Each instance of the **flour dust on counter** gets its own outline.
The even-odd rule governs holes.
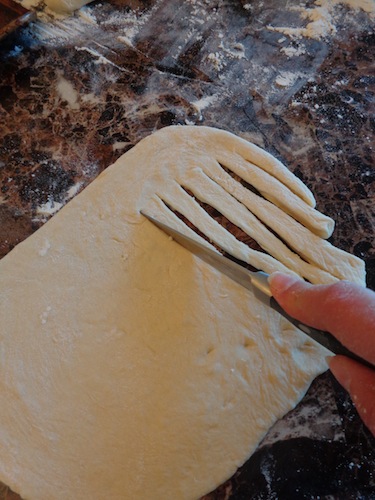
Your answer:
[[[302,19],[308,21],[304,27],[285,26],[281,27],[269,26],[270,30],[277,31],[292,38],[299,38],[304,37],[316,40],[320,40],[336,34],[337,30],[336,24],[339,18],[338,11],[341,8],[353,9],[359,11],[363,11],[371,16],[375,16],[375,2],[372,0],[317,0],[310,6],[303,6],[303,2],[298,6],[292,5],[289,10],[299,12]]]
[[[191,255],[140,214],[142,210],[188,234],[267,271],[280,269],[299,274],[312,281],[329,282],[344,278],[364,283],[363,262],[326,242],[333,229],[333,221],[316,210],[312,193],[280,162],[260,148],[226,131],[204,127],[175,126],[162,129],[146,138],[119,159],[24,242],[20,243],[0,261],[1,286],[0,381],[0,479],[26,499],[135,499],[195,499],[211,491],[227,479],[248,459],[271,426],[298,403],[315,377],[326,370],[326,352],[273,311],[265,307],[252,294]],[[255,248],[240,242],[227,228],[247,232]],[[214,217],[221,211],[225,224]]]

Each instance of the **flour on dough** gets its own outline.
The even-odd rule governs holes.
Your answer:
[[[139,214],[141,209],[191,234],[171,208],[191,219],[195,226],[225,250],[268,271],[285,268],[313,281],[330,282],[344,277],[363,284],[363,262],[329,245],[325,240],[333,228],[332,221],[315,210],[313,196],[306,187],[277,160],[259,148],[227,132],[203,127],[169,127],[149,136],[124,155],[40,229],[0,261],[0,479],[27,499],[196,499],[228,479],[252,453],[269,428],[301,399],[313,378],[326,369],[325,352],[273,311],[266,308],[249,292],[195,258]],[[255,253],[231,236],[221,225],[209,218],[190,193],[215,206],[259,241],[264,251]],[[234,172],[256,186],[251,196],[229,173]]]

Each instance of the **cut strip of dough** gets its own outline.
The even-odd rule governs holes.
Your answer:
[[[184,181],[185,186],[190,190],[202,201],[207,203],[217,209],[228,219],[250,236],[257,241],[264,250],[287,268],[308,279],[313,283],[330,282],[336,281],[335,277],[328,273],[302,260],[297,254],[293,252],[279,239],[268,230],[266,226],[259,221],[245,206],[239,203],[223,189],[219,186],[214,184],[208,177],[201,174],[203,173],[196,168],[191,171],[188,180]],[[259,269],[265,270],[263,261],[262,264]],[[252,262],[248,262],[251,264],[255,266]]]
[[[320,213],[298,196],[286,185],[271,176],[266,175],[257,168],[251,163],[246,161],[238,155],[226,151],[217,155],[217,161],[227,167],[257,189],[266,199],[270,201],[303,224],[320,237],[327,238],[332,234],[334,227],[334,221],[330,218]]]
[[[252,249],[240,242],[211,217],[196,203],[192,199],[177,183],[169,185],[168,192],[164,193],[161,197],[167,204],[190,220],[194,226],[225,251],[237,258],[269,273],[279,271],[287,272],[291,270],[272,257],[266,254]],[[185,224],[179,223],[177,228],[175,224],[173,225],[176,229],[186,234],[185,228]],[[147,211],[157,218],[157,214],[147,204]],[[189,235],[196,237],[195,233]]]
[[[278,180],[283,184],[293,193],[311,207],[315,207],[315,199],[312,193],[304,183],[290,172],[278,159],[263,149],[241,138],[223,130],[215,129],[211,129],[211,143],[207,144],[205,140],[201,141],[201,136],[199,128],[197,127],[190,134],[191,141],[194,141],[196,147],[215,157],[220,161],[218,157],[225,152],[229,154],[229,158],[241,158],[257,167],[263,172],[268,174]],[[227,154],[223,157],[228,159]]]
[[[284,212],[280,208],[245,188],[222,169],[216,160],[201,166],[205,173],[245,206],[276,233],[305,260],[320,267],[339,279],[350,279],[357,282],[359,272],[362,280],[363,262],[354,256],[335,247],[315,234]],[[307,275],[303,276],[308,279]]]

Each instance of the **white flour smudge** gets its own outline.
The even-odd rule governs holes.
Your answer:
[[[48,218],[56,213],[70,200],[79,192],[83,184],[82,182],[78,182],[70,188],[67,192],[65,197],[63,201],[55,201],[51,195],[46,203],[39,205],[36,210],[35,216],[33,217],[33,221],[40,221],[45,222]]]
[[[67,102],[70,108],[77,111],[80,107],[79,102],[79,94],[73,86],[72,83],[67,80],[62,76],[60,76],[56,86],[58,94],[62,100]]]
[[[300,6],[293,6],[290,10],[299,11],[302,18],[308,21],[307,25],[301,28],[282,26],[283,27],[268,26],[268,30],[279,32],[291,38],[298,38],[305,37],[313,39],[320,40],[335,34],[337,30],[335,24],[335,6],[339,4],[345,5],[350,8],[358,10],[362,10],[372,16],[375,12],[375,2],[372,0],[316,0],[311,8],[307,8]]]

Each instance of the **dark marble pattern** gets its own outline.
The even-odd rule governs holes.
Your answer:
[[[36,19],[35,12],[30,11],[26,9],[21,5],[17,3],[12,0],[0,0],[0,40],[7,36],[18,28]]]
[[[113,0],[105,3],[93,3],[74,16],[63,20],[40,20],[2,40],[0,51],[0,257],[4,255],[44,223],[55,212],[122,154],[154,130],[172,124],[190,124],[214,126],[231,131],[264,147],[287,164],[315,193],[318,208],[336,220],[336,228],[331,240],[335,245],[364,259],[367,267],[368,286],[375,289],[375,245],[374,94],[375,90],[373,17],[339,4],[330,13],[336,31],[324,37],[291,37],[269,27],[302,27],[308,23],[295,8],[299,1],[160,0],[138,1]],[[375,463],[374,440],[360,421],[348,396],[328,373],[316,379],[302,402],[270,431],[253,456],[229,481],[205,498],[210,499],[251,499],[375,498]],[[0,499],[19,498],[4,487],[0,492]],[[312,0],[302,2],[306,8],[317,9]]]

